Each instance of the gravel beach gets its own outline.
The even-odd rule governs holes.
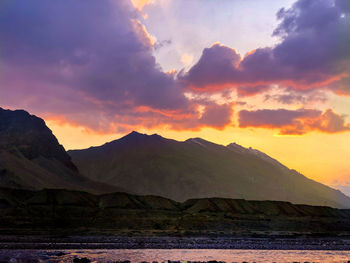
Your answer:
[[[350,250],[350,237],[326,237],[322,238],[308,237],[295,237],[291,238],[281,237],[263,237],[259,238],[245,237],[151,237],[147,237],[97,236],[81,236],[59,237],[33,236],[0,236],[0,248],[3,249],[256,249],[279,250]]]

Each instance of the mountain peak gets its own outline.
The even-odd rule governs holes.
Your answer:
[[[125,139],[129,140],[133,140],[135,139],[148,137],[149,135],[137,132],[138,131],[133,131],[129,133],[119,139],[118,139],[115,141],[121,140],[125,140]]]
[[[136,131],[133,131],[126,135],[127,136],[137,136],[146,135],[141,133],[140,133]]]
[[[163,137],[157,134],[156,133],[151,135],[137,132],[138,131],[133,131],[131,132],[120,139],[127,138],[127,139],[134,138],[144,138],[142,139],[151,138],[162,138],[163,140]]]
[[[106,146],[107,148],[105,149],[109,149],[111,150],[121,144],[126,145],[124,146],[139,145],[153,143],[162,141],[166,139],[161,136],[157,134],[153,134],[151,135],[140,133],[136,131],[133,131],[118,139],[106,143],[101,147]],[[99,149],[99,147],[90,147],[90,149]]]
[[[30,160],[41,156],[47,158],[55,158],[63,163],[68,167],[76,171],[76,168],[73,164],[69,155],[65,151],[62,145],[61,146],[54,135],[53,135],[51,130],[45,124],[44,120],[23,110],[5,110],[0,108],[0,149],[10,151],[18,151],[23,155]]]
[[[124,136],[125,137],[129,137],[127,136],[134,137],[153,137],[151,136],[156,137],[163,137],[155,133],[150,135],[148,134],[142,133],[135,131],[133,131]]]

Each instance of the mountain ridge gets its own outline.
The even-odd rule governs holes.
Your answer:
[[[276,200],[315,205],[326,205],[344,208],[350,207],[350,198],[339,191],[312,180],[294,170],[288,168],[275,159],[258,150],[250,148],[245,148],[237,144],[230,144],[226,146],[213,143],[200,138],[191,138],[184,141],[179,141],[168,139],[156,134],[151,135],[143,134],[134,131],[118,139],[103,145],[81,150],[72,150],[68,151],[73,161],[84,175],[92,179],[125,188],[137,194],[150,194],[159,195],[179,201],[186,199],[212,197],[235,198],[263,200]]]
[[[117,140],[105,143],[104,145],[81,150],[65,151],[43,120],[22,110],[11,111],[0,108],[0,186],[25,189],[62,188],[99,193],[120,191],[144,195],[148,194],[162,196],[182,202],[187,199],[212,197],[257,200],[276,200],[315,205],[325,205],[344,208],[350,207],[350,198],[336,190],[311,180],[299,173],[286,167],[281,163],[262,152],[251,148],[245,148],[235,143],[224,146],[199,138],[191,138],[181,142],[163,137],[157,134],[147,135],[134,131]]]

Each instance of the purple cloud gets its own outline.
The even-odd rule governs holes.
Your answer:
[[[240,55],[236,53],[236,51],[228,47],[219,44],[215,44],[210,48],[204,49],[201,57],[197,64],[196,64],[190,69],[186,78],[189,85],[193,84],[197,87],[201,89],[205,87],[209,83],[211,83],[219,86],[220,85],[226,84],[227,80],[234,78],[237,73],[238,75],[237,66],[241,60]]]
[[[341,116],[329,109],[324,112],[318,110],[310,109],[291,110],[281,109],[273,110],[266,109],[262,110],[251,111],[243,110],[239,112],[239,126],[242,128],[252,127],[276,129],[280,130],[280,134],[291,134],[300,135],[312,131],[319,131],[327,133],[336,133],[350,131],[350,124],[345,122],[344,116]]]
[[[163,72],[152,54],[155,47],[140,21],[140,14],[127,0],[113,1],[94,1],[90,0],[65,2],[58,0],[49,1],[35,0],[29,2],[24,0],[2,2],[0,10],[0,32],[1,44],[0,61],[2,69],[0,79],[0,104],[10,107],[24,108],[45,117],[61,116],[67,121],[101,131],[109,131],[111,127],[122,127],[150,117],[162,120],[163,124],[172,123],[175,115],[197,118],[197,103],[188,101],[183,94],[182,88],[174,79],[174,75]],[[150,109],[147,111],[136,111],[141,106]],[[150,125],[158,121],[144,120]]]
[[[296,91],[292,89],[288,88],[281,90],[276,94],[267,94],[264,96],[265,100],[263,101],[275,101],[279,103],[292,105],[290,104],[301,104],[299,103],[305,104],[319,102],[323,103],[327,101],[328,98],[324,92],[319,90],[301,91]]]
[[[225,89],[231,87],[239,88],[248,87],[247,95],[250,95],[249,88],[253,87],[266,86],[273,84],[287,85],[297,90],[304,90],[322,87],[327,87],[335,91],[339,90],[343,93],[348,93],[349,88],[340,85],[345,83],[341,80],[348,76],[350,71],[350,13],[348,3],[344,0],[335,2],[330,0],[299,0],[289,9],[281,9],[277,14],[280,24],[274,31],[274,35],[280,38],[281,42],[274,47],[259,48],[251,52],[241,60],[235,50],[225,46],[217,44],[204,50],[200,59],[187,73],[181,75],[181,79],[190,87],[198,91],[205,91]],[[339,82],[337,87],[330,85],[335,82]]]
[[[218,129],[226,127],[226,126],[231,124],[231,120],[233,113],[232,105],[230,104],[216,105],[218,104],[208,104],[206,107],[204,112],[199,120],[199,123],[204,126],[216,127]]]
[[[350,94],[349,78],[344,75],[349,72],[350,46],[350,10],[347,0],[336,0],[334,5],[328,0],[299,0],[288,10],[283,9],[277,14],[281,22],[274,34],[281,38],[281,43],[271,48],[260,48],[242,58],[234,49],[217,44],[204,50],[201,58],[187,73],[177,76],[163,72],[153,56],[153,51],[169,41],[153,43],[143,25],[139,22],[140,14],[127,0],[109,1],[80,0],[65,2],[58,0],[15,0],[1,2],[0,15],[0,105],[13,108],[23,108],[41,116],[84,126],[95,131],[108,132],[130,130],[139,127],[152,128],[165,125],[173,129],[197,129],[207,126],[220,129],[232,124],[232,104],[219,105],[214,102],[187,99],[183,94],[190,86],[195,92],[218,90],[235,87],[240,96],[254,95],[266,91],[271,83],[285,84],[293,89],[309,89],[331,83],[328,87],[339,94]],[[246,111],[240,111],[242,127],[254,126],[254,116],[258,114],[263,122],[255,127],[266,126],[285,128],[295,128],[302,132],[307,131],[297,126],[302,124],[318,130],[336,132],[348,129],[342,117],[331,111],[323,113],[315,110],[290,112],[284,109],[276,113],[261,111],[253,116]],[[280,100],[289,101],[297,98],[281,97]],[[199,112],[200,105],[205,107],[203,112]],[[313,120],[312,124],[305,124],[306,120]]]

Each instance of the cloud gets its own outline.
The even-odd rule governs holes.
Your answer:
[[[153,51],[171,44],[170,40],[156,42],[140,21],[142,16],[140,9],[150,1],[133,1],[137,8],[128,0],[108,1],[80,0],[65,2],[58,0],[45,1],[41,0],[16,0],[1,2],[0,15],[0,105],[15,108],[24,108],[47,119],[58,120],[85,127],[89,130],[97,132],[120,132],[140,128],[154,128],[164,126],[177,130],[185,129],[196,130],[206,127],[221,129],[233,124],[232,120],[234,103],[229,99],[218,102],[202,99],[201,94],[210,97],[213,91],[219,91],[223,98],[228,89],[236,89],[238,97],[253,96],[269,90],[272,84],[282,84],[294,91],[322,87],[328,83],[328,88],[339,94],[350,94],[349,77],[343,77],[349,70],[349,58],[350,34],[348,2],[337,0],[334,5],[322,0],[300,0],[290,9],[281,9],[278,15],[281,22],[274,34],[282,39],[276,47],[256,49],[242,58],[234,49],[220,44],[204,49],[200,60],[186,73],[164,72],[156,62]],[[332,133],[349,130],[343,117],[330,110],[323,113],[317,110],[303,110],[297,111],[279,110],[275,113],[262,110],[254,112],[244,111],[239,112],[241,127],[257,127],[278,128],[283,133],[301,134],[313,130]],[[302,99],[305,95],[290,94],[267,98],[288,104]],[[191,64],[192,56],[183,56],[183,63]],[[192,100],[183,94],[189,91],[196,95]],[[257,114],[262,116],[260,120],[253,118]],[[281,114],[288,119],[279,119]],[[246,103],[241,101],[238,105],[242,106]]]
[[[302,92],[291,89],[285,88],[287,89],[278,89],[277,92],[273,93],[272,92],[265,94],[264,99],[265,102],[270,101],[278,102],[279,103],[289,105],[308,104],[319,103],[323,103],[327,102],[328,98],[326,93],[322,91],[319,90],[303,91]]]
[[[291,110],[281,109],[273,110],[267,109],[253,111],[243,110],[239,111],[239,127],[243,128],[252,127],[263,128],[278,129],[281,135],[301,135],[313,131],[318,131],[326,133],[336,133],[350,131],[350,124],[345,122],[344,116],[339,115],[330,109],[323,112],[318,110],[310,109]]]
[[[219,105],[211,103],[206,106],[204,111],[200,119],[199,118],[199,123],[204,126],[208,126],[218,128],[218,129],[223,128],[231,124],[231,120],[233,113],[232,105],[231,104],[227,104]]]
[[[192,67],[183,79],[187,82],[185,83],[189,85],[194,89],[204,90],[208,87],[214,90],[216,89],[221,89],[221,85],[224,85],[230,83],[228,80],[233,78],[237,71],[237,66],[241,60],[240,55],[236,53],[236,51],[228,47],[219,44],[215,44],[210,48],[204,49],[201,57],[199,61]]]
[[[173,130],[188,130],[197,131],[205,127],[209,127],[222,130],[226,127],[233,125],[232,119],[233,113],[233,105],[229,103],[220,105],[213,102],[203,101],[198,101],[198,103],[194,104],[192,111],[165,111],[147,107],[141,106],[135,109],[130,109],[129,114],[116,114],[115,117],[122,124],[117,127],[119,132],[129,131],[136,128],[147,128],[149,129],[162,127],[166,127]],[[115,125],[112,121],[110,124]]]
[[[350,93],[350,77],[345,77],[340,80],[336,81],[333,83],[332,83],[331,87],[336,94],[340,95],[344,95],[348,96]]]
[[[49,1],[35,0],[29,2],[24,0],[2,2],[0,10],[0,36],[1,42],[0,63],[1,67],[0,84],[0,104],[11,107],[28,109],[34,113],[47,118],[56,118],[64,116],[65,121],[84,126],[92,130],[109,132],[141,123],[150,127],[157,125],[186,125],[190,122],[199,126],[211,125],[211,121],[200,120],[197,102],[188,100],[184,95],[182,86],[175,81],[174,75],[163,72],[153,56],[154,48],[159,48],[159,44],[153,40],[139,20],[141,15],[128,0],[108,1],[100,1],[84,0],[65,2],[58,0]],[[211,105],[206,113],[219,106]],[[147,1],[138,1],[139,6],[143,6]],[[220,128],[218,123],[213,123],[213,127]],[[169,44],[165,41],[162,45]]]
[[[267,87],[272,84],[277,84],[290,87],[296,90],[304,90],[327,87],[338,93],[350,95],[348,82],[342,81],[349,76],[350,68],[350,11],[346,0],[339,1],[323,0],[299,0],[289,9],[282,9],[276,14],[281,23],[274,31],[274,36],[281,38],[280,43],[273,47],[259,48],[249,53],[243,58],[232,48],[219,44],[215,44],[211,47],[204,50],[200,59],[188,72],[182,74],[181,79],[191,88],[197,91],[216,91],[230,88],[247,89],[246,95],[256,94],[254,87]],[[337,82],[337,87],[331,84]]]

